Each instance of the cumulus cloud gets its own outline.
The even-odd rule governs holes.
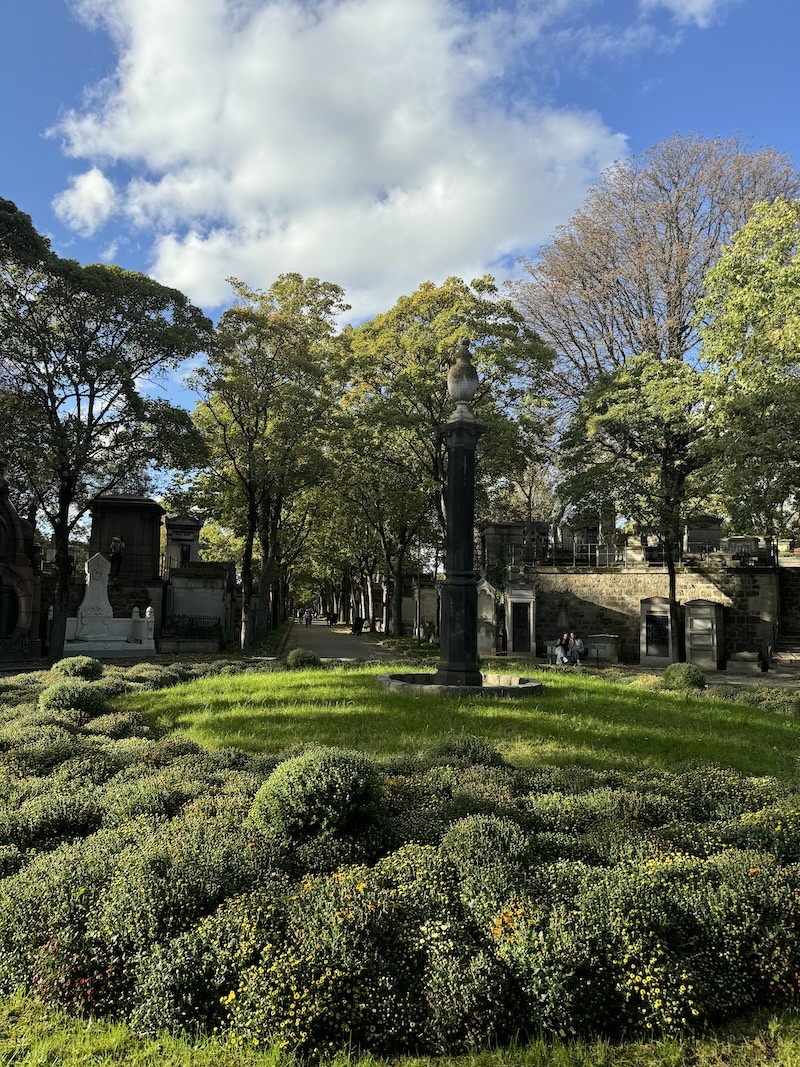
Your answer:
[[[665,8],[671,12],[680,23],[694,23],[702,28],[708,27],[723,10],[735,0],[639,0],[643,12],[658,8]]]
[[[91,92],[82,109],[69,112],[58,127],[70,154],[127,172],[118,205],[130,224],[151,233],[153,273],[209,308],[226,300],[229,274],[265,287],[282,271],[296,270],[343,283],[358,315],[374,313],[423,280],[484,273],[491,263],[534,247],[570,214],[599,170],[626,151],[625,141],[592,112],[555,108],[515,78],[535,53],[543,32],[571,6],[564,0],[546,0],[482,12],[452,0],[198,0],[78,0],[78,13],[113,32],[120,59],[114,76]],[[89,212],[61,212],[61,217],[85,225]],[[76,201],[71,188],[58,201]]]
[[[56,196],[53,201],[53,207],[56,214],[64,223],[84,236],[92,235],[105,224],[114,211],[116,202],[116,192],[113,184],[96,165],[89,170],[70,179],[69,188]]]

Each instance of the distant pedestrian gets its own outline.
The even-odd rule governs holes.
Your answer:
[[[307,609],[305,613],[305,625],[309,627],[312,623],[312,613],[310,609]]]

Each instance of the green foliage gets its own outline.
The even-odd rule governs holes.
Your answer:
[[[706,685],[706,679],[701,669],[694,664],[688,663],[672,663],[664,671],[664,684],[667,689],[684,690],[695,690],[704,689]]]
[[[134,737],[153,737],[153,732],[137,712],[114,712],[98,716],[85,725],[85,733],[102,735],[113,738]]]
[[[157,944],[143,962],[132,997],[131,1024],[138,1033],[209,1031],[222,1025],[231,992],[239,988],[247,970],[257,962],[265,944],[282,943],[289,883],[275,875],[269,885],[247,894],[226,899],[214,913],[201,920],[199,924],[165,944]]]
[[[73,656],[61,660],[55,663],[52,669],[55,673],[71,678],[78,678],[88,681],[99,679],[103,673],[103,666],[101,662],[88,656]]]
[[[312,651],[299,648],[294,648],[286,655],[286,665],[291,669],[296,669],[315,668],[320,667],[321,663],[320,657]]]
[[[371,760],[358,753],[319,748],[313,748],[306,753],[284,761],[273,772],[256,795],[252,812],[254,820],[266,832],[297,842],[320,837],[336,838],[361,836],[374,826],[382,810],[382,787],[378,768]]]
[[[68,708],[64,725],[37,722],[41,710],[18,704],[0,735],[0,993],[18,988],[72,1012],[127,1016],[139,1032],[225,1033],[238,1047],[273,1045],[312,1056],[333,1054],[346,1043],[394,1058],[406,1051],[425,1057],[539,1034],[680,1035],[758,1007],[786,1004],[797,995],[800,964],[800,805],[794,780],[750,776],[697,762],[668,771],[639,761],[614,769],[552,765],[526,770],[508,763],[480,736],[457,734],[455,745],[378,762],[356,753],[299,744],[283,761],[235,749],[208,752],[184,736],[140,737],[137,716],[119,711],[81,725]],[[726,704],[619,687],[634,699],[697,712],[692,730]],[[788,731],[794,721],[762,712],[761,730]],[[579,707],[587,709],[588,683],[580,682]],[[254,675],[225,684],[253,685]],[[743,724],[754,712],[739,704]],[[504,730],[513,705],[501,709]]]
[[[468,735],[448,737],[431,748],[425,753],[424,758],[431,763],[450,764],[454,763],[475,764],[486,766],[502,766],[505,762],[501,754],[483,739],[479,737]]]
[[[43,690],[39,697],[39,706],[42,710],[49,711],[75,710],[83,713],[87,720],[95,716],[103,714],[107,709],[107,703],[104,693],[89,682],[80,680],[55,683]]]
[[[125,676],[126,683],[132,683],[142,688],[156,690],[170,687],[181,683],[187,680],[187,672],[178,666],[167,666],[144,662],[129,668]]]

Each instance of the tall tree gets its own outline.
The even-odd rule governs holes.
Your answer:
[[[573,461],[573,471],[564,482],[567,495],[599,512],[609,502],[641,532],[658,533],[666,563],[673,634],[680,635],[676,565],[680,549],[682,523],[694,478],[708,467],[716,453],[717,429],[712,413],[716,393],[714,377],[679,360],[662,360],[649,354],[629,358],[625,365],[595,381],[582,402],[565,443]]]
[[[3,355],[0,377],[3,413],[15,430],[9,443],[16,466],[54,532],[56,583],[49,653],[57,659],[63,652],[71,573],[69,535],[97,497],[118,488],[131,473],[151,463],[179,466],[200,447],[187,413],[142,394],[142,383],[157,378],[207,346],[211,323],[182,294],[140,274],[102,265],[84,266],[56,257],[33,229],[30,219],[5,200],[0,206],[0,349]]]
[[[724,445],[715,474],[716,487],[737,527],[743,532],[782,535],[797,531],[800,472],[797,443],[800,438],[800,201],[779,200],[756,205],[750,217],[706,277],[706,295],[698,309],[704,359],[719,373],[720,389],[715,411]]]
[[[346,408],[382,431],[374,443],[379,450],[383,438],[395,457],[402,451],[409,466],[419,471],[419,480],[432,484],[435,511],[441,530],[445,531],[446,448],[439,432],[451,409],[446,386],[447,371],[462,338],[469,338],[481,382],[472,407],[478,419],[490,428],[481,440],[480,473],[488,479],[521,463],[515,419],[527,401],[529,412],[551,353],[508,299],[500,297],[493,279],[489,275],[470,283],[451,277],[439,286],[425,282],[410,296],[403,296],[392,309],[357,328],[351,336],[350,386],[346,395]]]
[[[685,359],[698,351],[698,303],[704,294],[706,274],[735,232],[742,226],[755,202],[799,195],[800,178],[789,157],[770,148],[750,152],[738,139],[712,139],[676,134],[639,155],[612,165],[591,189],[582,208],[556,234],[535,261],[525,264],[529,277],[513,286],[515,297],[528,322],[557,353],[550,384],[553,391],[573,408],[594,380],[646,352],[660,359]]]
[[[263,630],[267,624],[267,598],[273,570],[280,551],[279,532],[290,499],[319,478],[324,465],[322,433],[330,410],[329,372],[335,341],[335,318],[346,309],[343,291],[334,284],[290,274],[280,276],[267,291],[258,291],[232,279],[240,303],[223,314],[207,367],[196,376],[204,399],[194,415],[205,437],[211,457],[212,484],[244,542],[241,570],[243,596],[240,641],[245,650],[252,640],[250,609],[254,585],[253,560],[257,541],[261,559],[258,619]]]

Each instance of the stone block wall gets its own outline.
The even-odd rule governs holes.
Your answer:
[[[620,638],[620,656],[623,661],[636,662],[639,658],[640,601],[648,597],[668,595],[668,577],[665,570],[648,568],[609,571],[605,569],[573,571],[541,568],[536,571],[536,639],[539,652],[565,628],[573,629],[584,637],[598,633],[618,634]],[[723,603],[726,653],[759,650],[763,623],[776,621],[778,608],[777,573],[773,570],[750,568],[735,569],[705,567],[679,570],[677,585],[678,598],[682,603],[700,598]]]

